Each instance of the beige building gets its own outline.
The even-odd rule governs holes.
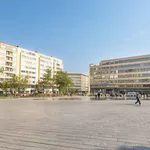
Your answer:
[[[49,56],[36,52],[22,48],[18,46],[16,46],[2,42],[0,42],[0,69],[4,70],[3,71],[3,73],[0,73],[0,81],[7,80],[8,80],[14,75],[19,75],[23,77],[28,76],[29,78],[30,88],[33,88],[38,81],[39,80],[41,80],[43,75],[44,74],[46,69],[49,68],[52,70],[52,77],[58,71],[63,70],[63,63],[60,59]]]
[[[48,68],[52,70],[52,78],[56,73],[58,71],[62,71],[63,69],[63,64],[62,60],[61,60],[57,58],[51,57],[53,56],[48,56],[43,54],[39,54],[39,68],[40,66],[39,72],[39,76],[41,80],[43,76],[43,73],[44,75],[46,69]]]
[[[19,75],[19,69],[17,65],[17,62],[19,57],[17,51],[17,47],[12,45],[9,45],[4,43],[0,43],[0,69],[5,71],[3,72],[5,73],[0,73],[0,81],[1,81],[5,80],[3,79],[8,80],[15,74]]]
[[[98,65],[90,64],[90,85],[91,93],[98,92],[96,91],[100,90],[107,93],[111,91],[115,91],[123,93],[134,91],[140,92],[143,93],[150,93],[150,55],[144,55],[140,56],[137,56],[124,58],[116,59],[105,60],[101,61]]]
[[[68,75],[72,80],[74,85],[73,88],[78,90],[79,92],[86,93],[88,92],[88,76],[84,74],[80,73],[68,73]]]

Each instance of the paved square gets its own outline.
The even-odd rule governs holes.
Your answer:
[[[24,100],[0,100],[0,150],[101,150],[105,149],[112,150],[150,150],[150,101],[143,101],[141,107],[133,105],[135,101],[124,100],[122,101],[63,101],[52,101],[44,100],[46,101]]]

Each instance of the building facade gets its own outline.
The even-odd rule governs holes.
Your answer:
[[[1,70],[4,70],[4,73],[0,73],[0,81],[1,81],[5,80],[3,79],[8,80],[15,74],[19,75],[19,68],[17,66],[18,57],[17,52],[17,47],[12,45],[9,45],[4,43],[0,43],[0,66]]]
[[[84,74],[80,73],[68,73],[68,76],[72,79],[73,83],[74,84],[72,88],[76,89],[77,90],[82,93],[87,93],[88,91],[88,76]]]
[[[117,59],[105,60],[101,61],[98,65],[90,64],[90,87],[91,93],[98,92],[96,91],[100,90],[106,93],[113,91],[124,93],[133,91],[145,93],[150,93],[150,55],[141,55],[143,56],[138,56],[123,58]]]
[[[37,83],[38,79],[38,54],[35,52],[27,50],[22,48],[18,48],[18,52],[20,56],[20,66],[19,64],[20,70],[20,76],[24,77],[23,78],[27,76],[28,76],[29,82],[31,85],[35,85]]]
[[[49,68],[52,70],[52,77],[58,71],[63,70],[63,61],[57,58],[51,57],[53,56],[48,56],[40,53],[25,49],[18,46],[16,46],[2,42],[0,42],[0,69],[4,71],[0,73],[0,81],[7,80],[9,80],[13,75],[17,75],[23,77],[29,76],[29,83],[32,89],[38,81],[42,79],[43,75],[44,74],[46,69]]]

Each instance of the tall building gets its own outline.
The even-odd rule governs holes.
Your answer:
[[[0,43],[0,69],[4,70],[5,73],[0,73],[0,81],[1,81],[5,80],[3,79],[8,80],[15,74],[19,75],[19,68],[17,66],[18,56],[17,51],[17,47],[12,45],[9,45],[4,43]]]
[[[124,58],[105,60],[101,61],[98,65],[90,64],[90,85],[91,93],[97,92],[98,90],[102,90],[103,92],[107,92],[114,91],[123,93],[131,91],[135,91],[145,93],[150,93],[150,55],[143,55],[141,56],[137,56]]]
[[[42,79],[43,75],[44,74],[46,69],[48,68],[52,70],[52,78],[55,74],[56,75],[57,70],[58,71],[62,71],[63,69],[63,64],[62,60],[61,60],[57,58],[55,58],[51,56],[49,56],[42,54],[39,53],[39,68],[40,66],[39,71],[39,79]]]
[[[38,68],[39,70],[38,65],[38,54],[35,52],[21,48],[18,48],[18,52],[20,55],[19,65],[20,69],[20,74],[18,75],[22,75],[20,76],[24,77],[28,76],[29,78],[29,82],[31,85],[35,85],[38,80]]]
[[[63,61],[57,58],[51,57],[53,56],[48,56],[40,53],[25,49],[18,46],[16,46],[2,42],[0,42],[0,69],[4,71],[1,73],[0,74],[0,81],[7,80],[8,80],[14,75],[22,76],[23,77],[28,76],[29,78],[29,83],[31,87],[35,87],[34,86],[38,81],[42,79],[43,75],[44,74],[46,69],[49,68],[52,70],[52,77],[58,71],[63,70]]]
[[[51,69],[52,71],[52,75],[53,77],[53,72],[54,74],[53,69],[53,58],[51,56],[47,56],[43,54],[39,54],[39,80],[42,80],[44,74],[46,69]]]
[[[74,86],[72,88],[76,89],[80,92],[83,93],[87,93],[88,91],[88,76],[84,74],[80,73],[68,73],[68,76],[72,79]]]

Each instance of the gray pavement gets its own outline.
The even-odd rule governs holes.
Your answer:
[[[69,101],[35,100],[23,99],[25,100],[0,100],[0,150],[106,150],[150,150],[150,101],[142,101],[142,105],[141,107],[133,105],[135,101],[124,101],[81,101],[77,100]]]

